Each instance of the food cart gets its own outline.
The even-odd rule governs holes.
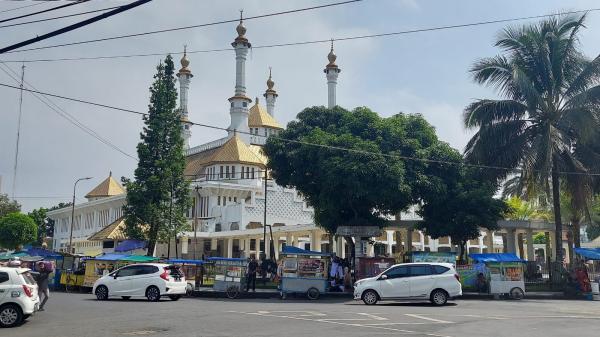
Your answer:
[[[479,278],[484,277],[488,285],[487,289],[489,293],[496,296],[503,295],[513,299],[521,299],[525,296],[524,265],[525,261],[514,254],[508,253],[483,253],[481,254],[469,254],[469,256],[474,262],[473,269]]]
[[[142,263],[157,262],[159,258],[140,255],[112,254],[104,254],[85,259],[85,272],[82,286],[91,288],[97,279],[115,270],[127,265],[137,263]]]
[[[586,277],[587,275],[587,282],[589,283],[589,287],[591,291],[591,296],[593,300],[600,300],[600,248],[575,248],[574,250],[577,255],[581,257],[582,263],[585,267],[585,272],[586,276],[582,275],[583,273],[578,273],[578,281],[582,289],[585,288]]]
[[[213,265],[214,281],[213,290],[218,291],[225,292],[228,298],[234,299],[238,297],[241,291],[243,291],[245,287],[245,278],[247,266],[247,260],[240,258],[208,257],[207,261]]]
[[[204,277],[204,268],[203,270],[204,261],[200,260],[184,259],[170,259],[166,262],[177,265],[181,268],[181,270],[184,274],[187,284],[187,292],[190,296],[194,289],[198,288],[203,282],[202,278]]]
[[[321,293],[325,293],[328,287],[328,270],[330,262],[330,255],[326,253],[305,250],[291,246],[285,246],[280,255],[282,259],[282,271],[280,295],[282,299],[285,299],[289,293],[306,293],[309,299],[314,300],[318,299]]]

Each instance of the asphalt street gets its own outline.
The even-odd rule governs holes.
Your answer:
[[[385,302],[375,306],[366,306],[359,302],[336,299],[322,299],[315,301],[300,299],[264,299],[184,298],[176,302],[166,299],[154,304],[143,300],[114,300],[99,302],[90,294],[53,293],[44,312],[39,312],[20,327],[0,330],[0,336],[22,337],[41,336],[81,337],[120,336],[193,336],[199,337],[228,336],[365,336],[392,335],[448,337],[469,336],[597,336],[600,322],[600,302],[557,300],[523,300],[519,301],[493,300],[458,300],[443,307],[434,307],[426,303],[403,303]]]

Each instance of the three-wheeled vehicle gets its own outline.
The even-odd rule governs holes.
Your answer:
[[[328,287],[328,273],[330,262],[330,254],[319,252],[306,250],[291,246],[285,246],[280,255],[282,262],[282,270],[280,290],[281,299],[285,299],[289,293],[305,293],[309,299],[314,300],[318,299],[321,294],[326,292]]]

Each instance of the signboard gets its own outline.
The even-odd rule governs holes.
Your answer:
[[[436,252],[413,252],[411,258],[411,262],[424,262],[443,263],[447,263],[456,264],[456,253]]]
[[[364,237],[376,237],[381,236],[382,232],[381,228],[374,226],[339,226],[337,229],[336,234],[341,236]]]

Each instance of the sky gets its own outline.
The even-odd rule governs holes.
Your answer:
[[[367,39],[335,42],[336,62],[342,70],[338,78],[337,104],[348,109],[365,105],[385,117],[398,113],[420,113],[436,128],[439,138],[462,151],[473,132],[462,127],[461,117],[464,107],[476,98],[496,98],[494,90],[474,84],[467,70],[477,59],[499,54],[493,42],[506,23]],[[346,37],[529,16],[595,8],[596,0],[365,0],[354,4],[246,21],[247,37],[253,46]],[[71,200],[74,180],[81,177],[94,177],[77,185],[77,202],[85,201],[84,195],[109,175],[132,177],[136,161],[85,133],[26,92],[23,99],[18,162],[14,197],[22,204],[24,212],[39,207],[48,207]],[[25,80],[38,90],[138,111],[146,111],[155,68],[163,56],[111,59],[26,63]],[[336,0],[227,0],[154,0],[148,4],[77,30],[31,45],[35,47],[233,19],[244,9],[245,17],[330,3]],[[329,43],[270,48],[255,48],[250,51],[246,68],[248,97],[263,97],[270,66],[278,95],[274,116],[284,126],[306,107],[327,104],[327,86],[323,69],[327,62]],[[96,43],[0,55],[0,61],[20,75],[21,63],[8,61],[73,57],[180,52],[186,44],[190,51],[228,48],[236,35],[236,22],[220,25]],[[195,122],[225,127],[229,125],[229,98],[234,92],[235,60],[233,51],[192,53],[188,56],[193,76],[189,93],[189,119]],[[134,156],[143,123],[139,115],[51,98],[53,103],[123,151]],[[0,192],[12,196],[19,104],[19,91],[0,87]],[[75,23],[94,14],[0,29],[2,47]],[[600,12],[592,12],[580,37],[582,49],[587,56],[594,57],[600,52]],[[20,20],[26,21],[121,5],[128,1],[94,0],[87,3]],[[0,0],[0,19],[57,6],[58,1],[8,12],[1,12],[33,2]],[[192,146],[223,137],[226,132],[193,126],[191,142]],[[0,83],[14,85],[15,81],[0,70]],[[524,20],[510,25],[530,23],[536,20]],[[177,64],[182,55],[174,55]]]

